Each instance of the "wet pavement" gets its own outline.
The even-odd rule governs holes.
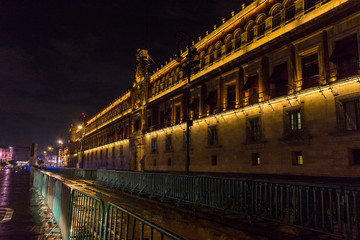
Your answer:
[[[41,239],[41,223],[40,218],[37,213],[37,206],[33,195],[31,189],[30,175],[29,171],[18,171],[6,169],[0,171],[0,240],[25,239]]]

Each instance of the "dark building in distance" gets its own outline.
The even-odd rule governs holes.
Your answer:
[[[359,68],[360,0],[256,0],[228,19],[223,19],[221,24],[191,44],[197,49],[193,61],[198,63],[199,71],[191,75],[190,86],[183,67],[187,64],[187,51],[182,52],[183,60],[179,63],[172,58],[155,71],[149,72],[148,50],[139,50],[136,56],[137,60],[135,80],[131,88],[87,121],[82,129],[70,128],[69,165],[87,168],[157,171],[184,171],[186,162],[186,116],[188,105],[193,123],[190,135],[190,172],[214,172],[248,174],[274,174],[312,176],[358,177],[360,166],[360,85]]]

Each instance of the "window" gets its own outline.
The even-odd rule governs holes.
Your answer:
[[[264,35],[265,31],[265,18],[263,18],[257,23],[258,27],[257,25],[258,28],[257,33],[257,37],[260,38]]]
[[[163,124],[164,122],[165,117],[164,119],[165,114],[164,116],[164,111],[160,111],[160,124]]]
[[[156,138],[152,138],[151,141],[151,153],[156,153],[157,151],[157,139]]]
[[[290,130],[292,133],[296,133],[302,130],[302,125],[301,114],[300,110],[297,110],[289,113],[290,126]]]
[[[281,14],[280,7],[278,7],[273,13],[273,18],[272,27],[273,29],[279,27],[281,23]]]
[[[289,94],[288,93],[288,74],[287,61],[283,63],[278,65],[273,68],[273,71],[269,79],[270,87],[270,96],[273,98],[285,95]]]
[[[213,166],[217,165],[217,155],[212,155],[211,158],[211,165]]]
[[[258,103],[259,95],[259,94],[258,75],[257,74],[250,76],[249,76],[247,80],[242,89],[243,93],[245,96],[248,95],[248,102],[249,104],[253,104]],[[246,100],[246,97],[245,98]]]
[[[115,160],[115,146],[113,146],[112,149],[112,154],[111,152],[112,157],[111,155],[112,160]]]
[[[170,158],[168,158],[168,163],[167,161],[169,167],[170,166],[172,165],[172,159]]]
[[[248,34],[247,37],[247,43],[251,43],[254,39],[254,30],[253,25],[252,25],[248,27],[247,34]]]
[[[261,126],[260,117],[255,117],[257,118],[252,118],[247,120],[247,142],[250,143],[254,142],[258,142],[262,140],[262,135]]]
[[[152,125],[151,118],[151,116],[148,116],[147,119],[147,128],[150,129]]]
[[[342,101],[337,101],[336,103],[337,117],[338,126],[340,130],[351,131],[355,131],[360,129],[360,121],[359,117],[360,111],[360,101],[359,97],[354,99],[350,99]]]
[[[235,85],[231,85],[227,86],[227,109],[231,109],[235,107],[236,101],[236,89]]]
[[[284,135],[285,139],[291,138],[294,137],[298,137],[302,136],[303,132],[304,124],[304,115],[303,110],[301,107],[299,108],[287,110],[284,110]]]
[[[180,122],[181,108],[181,106],[176,106],[175,111],[175,124],[179,124]]]
[[[297,152],[293,152],[293,165],[303,165],[303,155],[301,151],[295,151]]]
[[[318,85],[319,67],[318,60],[318,56],[317,52],[306,56],[302,56],[301,60],[302,70],[302,79],[303,89],[316,86]]]
[[[123,157],[124,154],[123,145],[120,145],[120,157]]]
[[[103,158],[103,150],[100,150],[100,160],[104,159]]]
[[[136,132],[140,130],[140,119],[138,118],[137,117],[134,121],[134,131]]]
[[[252,165],[257,165],[255,166],[260,165],[261,162],[260,155],[259,153],[252,153]]]
[[[315,5],[318,0],[304,0],[304,9],[305,11],[309,10],[313,10],[315,7]]]
[[[197,97],[193,99],[191,105],[190,104],[190,109],[192,112],[192,118],[195,119],[199,118],[199,97]]]
[[[286,22],[290,22],[290,21],[294,20],[295,14],[295,6],[294,1],[288,1],[288,3],[285,7],[285,20]]]
[[[329,59],[329,60],[337,65],[337,78],[339,79],[356,75],[358,74],[358,60],[359,58],[358,55],[357,36],[358,35],[354,34],[350,36],[340,40],[336,42],[335,47]]]
[[[218,145],[218,141],[217,126],[210,126],[208,129],[208,145],[210,146],[214,146]]]
[[[350,165],[360,165],[360,149],[350,149]]]
[[[171,134],[169,134],[165,136],[165,151],[171,151],[172,149]]]
[[[107,161],[108,157],[108,148],[106,148],[105,154],[105,158]]]
[[[153,159],[153,166],[156,166],[157,164],[157,160],[155,159]]]
[[[209,107],[209,114],[214,114],[217,107],[217,90],[212,90],[214,91],[209,92],[207,99],[205,101],[206,105],[210,106]]]

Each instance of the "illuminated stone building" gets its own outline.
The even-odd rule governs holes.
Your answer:
[[[70,128],[70,162],[79,167],[155,171],[185,171],[186,114],[188,105],[193,123],[190,135],[190,172],[213,172],[245,174],[273,174],[319,176],[358,177],[360,170],[360,85],[359,70],[360,0],[256,0],[237,13],[233,12],[231,18],[222,20],[222,24],[192,43],[197,52],[194,61],[199,60],[199,71],[191,75],[191,85],[187,85],[187,77],[182,67],[187,63],[187,51],[182,52],[183,61],[179,63],[172,58],[155,71],[149,72],[148,51],[143,49],[137,52],[137,63],[134,82],[131,88],[87,121],[81,130]]]

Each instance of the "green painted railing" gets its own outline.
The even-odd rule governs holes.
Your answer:
[[[330,235],[352,239],[360,239],[360,218],[360,189],[354,187],[335,185],[284,182],[278,181],[266,181],[243,179],[210,177],[202,176],[187,176],[153,173],[144,173],[98,170],[97,179],[100,184],[137,194],[152,197],[156,197],[162,200],[168,199],[175,200],[176,204],[187,203],[192,204],[196,207],[207,207],[238,214],[247,215],[254,219],[272,221],[297,227],[303,230],[309,230]]]
[[[69,230],[67,240],[76,239],[93,239],[100,240],[102,235],[103,222],[104,214],[104,205],[102,200],[93,196],[87,194],[74,189],[72,192],[69,221]]]
[[[164,239],[181,240],[184,239],[140,217],[112,203],[108,203],[106,209],[105,221],[104,234],[103,239],[113,240],[118,239],[151,239],[149,240],[158,239]]]

